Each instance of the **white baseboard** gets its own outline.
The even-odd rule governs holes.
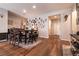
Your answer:
[[[47,36],[40,36],[38,37],[45,38],[50,38]]]
[[[0,40],[0,42],[8,41],[5,39],[4,40]]]
[[[70,39],[62,39],[60,40],[69,41],[70,43]]]

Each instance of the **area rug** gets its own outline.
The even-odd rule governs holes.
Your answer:
[[[39,44],[40,42],[41,44],[41,40],[39,40],[33,43],[25,44],[23,43],[19,44],[20,47],[28,49],[28,48],[32,48]]]

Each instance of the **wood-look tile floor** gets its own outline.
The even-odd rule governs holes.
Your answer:
[[[6,55],[11,56],[23,55],[27,54],[30,50],[31,49],[26,49],[16,46],[14,46],[10,44],[7,42],[2,42],[4,43],[0,43],[0,55],[6,56],[8,56]]]
[[[62,43],[58,36],[50,36],[50,38],[49,38],[52,44],[52,48],[50,53],[48,54],[51,56],[62,56],[63,55],[62,48]]]
[[[41,41],[42,39],[42,42],[38,44],[38,45],[33,48],[27,49],[15,46],[12,45],[7,42],[4,42],[0,43],[0,56],[28,56],[26,55],[30,56],[28,55],[32,56],[30,55],[38,56],[36,55],[40,56],[39,55],[43,56],[41,55],[54,56],[62,56],[62,47],[61,40],[57,37],[53,36],[49,36],[51,37],[47,40],[48,39],[43,39],[42,37]],[[47,53],[47,51],[48,51],[48,52]]]

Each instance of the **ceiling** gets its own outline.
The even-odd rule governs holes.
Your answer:
[[[42,14],[47,13],[52,11],[65,9],[72,8],[73,4],[74,3],[0,3],[0,8],[3,8],[11,11],[16,13],[25,17],[30,16],[34,16]],[[34,5],[36,5],[36,8],[34,9],[31,7]],[[23,9],[24,9],[28,12],[24,13],[23,13]]]

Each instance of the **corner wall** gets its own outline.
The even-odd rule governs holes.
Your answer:
[[[2,19],[1,16],[0,17],[0,33],[7,33],[8,31],[8,11],[4,9],[0,8],[0,14],[1,15],[3,15]]]
[[[77,15],[76,4],[74,4],[72,12],[72,33],[76,33],[77,31]]]

